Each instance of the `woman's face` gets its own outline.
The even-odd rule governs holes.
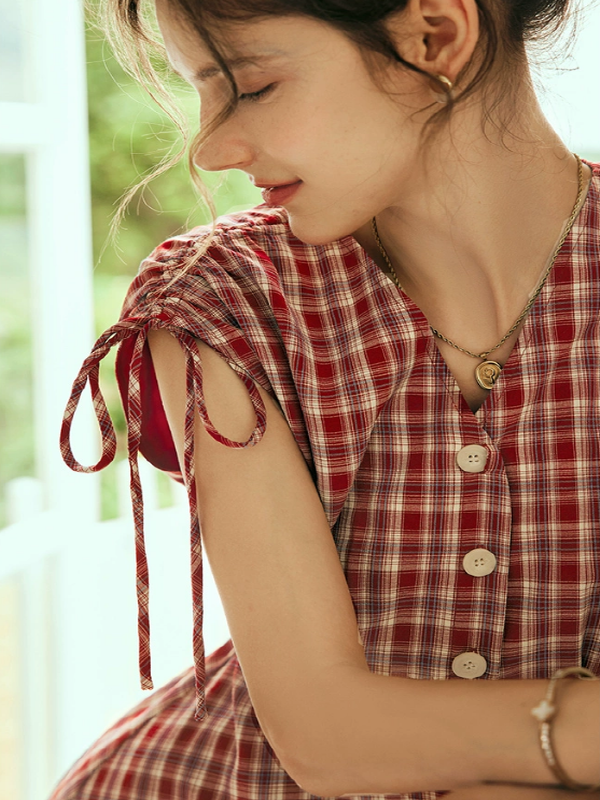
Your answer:
[[[420,77],[396,68],[390,87],[401,94],[393,100],[373,83],[356,47],[340,32],[316,20],[295,16],[248,23],[228,35],[228,45],[236,54],[265,60],[232,68],[242,97],[234,115],[214,132],[196,158],[197,166],[210,172],[235,168],[246,172],[253,183],[273,185],[303,181],[298,192],[285,205],[293,233],[307,244],[323,244],[353,233],[385,208],[408,201],[418,181],[418,135],[423,121],[410,120],[410,113],[432,102],[431,90]],[[198,73],[214,64],[207,49],[188,24],[180,22],[169,9],[168,0],[157,1],[158,20],[172,66],[197,89],[201,100],[201,126],[221,108],[226,96],[227,82],[222,75],[200,77]],[[255,100],[243,96],[269,88],[267,92]]]

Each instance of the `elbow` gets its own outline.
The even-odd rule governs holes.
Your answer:
[[[335,680],[321,683],[317,692],[308,690],[302,694],[305,701],[286,718],[294,722],[288,726],[285,737],[280,738],[285,744],[280,753],[282,764],[292,779],[305,791],[318,797],[337,797],[348,792],[354,783],[360,784],[360,765],[353,763],[352,751],[356,732],[353,725],[350,731],[339,721],[345,718],[351,705],[346,683],[338,678],[339,671],[335,671]]]
[[[271,729],[266,726],[264,721],[259,718],[257,713],[257,718],[264,735],[281,766],[287,774],[303,791],[318,797],[336,797],[330,771],[321,764],[314,756],[314,751],[310,757],[306,757],[306,752],[297,739],[291,745],[288,737],[286,746],[283,746],[281,738],[274,736]],[[309,736],[309,742],[314,737]],[[300,729],[297,724],[295,730]]]
[[[329,670],[320,670],[316,679],[308,677],[305,684],[297,688],[294,702],[288,705],[285,714],[279,716],[278,736],[273,737],[279,745],[275,750],[282,766],[298,786],[305,791],[318,797],[338,797],[355,784],[361,784],[361,764],[356,764],[354,756],[358,734],[356,719],[352,719],[349,729],[346,723],[349,714],[354,717],[353,695],[341,669],[337,668]]]
[[[287,773],[294,782],[304,791],[312,795],[319,797],[335,797],[339,796],[334,784],[335,782],[327,772],[320,769],[315,771],[314,767],[294,763],[285,767]]]
[[[300,788],[312,795],[319,797],[336,797],[340,795],[341,783],[339,779],[339,775],[327,757],[327,751],[323,748],[317,757],[313,748],[310,758],[298,747],[293,750],[288,749],[285,754],[281,753],[280,762],[287,773]]]

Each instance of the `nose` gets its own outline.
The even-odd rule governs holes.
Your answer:
[[[221,124],[202,145],[195,145],[195,150],[193,158],[195,165],[203,171],[222,171],[230,169],[244,169],[255,161],[254,149],[232,118]]]

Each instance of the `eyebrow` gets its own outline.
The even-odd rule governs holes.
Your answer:
[[[284,55],[284,51],[277,50],[267,54],[248,56],[241,56],[227,61],[227,65],[232,69],[240,68],[247,65],[259,66],[267,62],[272,61]],[[195,71],[191,76],[193,80],[202,82],[223,73],[221,69],[217,64],[211,64],[203,67]],[[173,71],[181,77],[185,79],[184,77],[177,69],[173,68]]]

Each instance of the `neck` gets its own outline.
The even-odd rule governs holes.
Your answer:
[[[432,152],[437,154],[435,164],[416,166],[411,195],[398,198],[376,215],[380,238],[404,290],[422,310],[431,325],[466,348],[481,352],[494,345],[511,327],[543,273],[557,243],[564,222],[570,217],[577,194],[577,160],[546,122],[531,86],[523,98],[518,135],[505,146],[482,137],[475,142],[464,133],[476,129],[464,115],[475,114],[473,106],[456,119],[447,141],[433,144]],[[370,221],[353,235],[386,273],[388,267],[373,237]],[[589,179],[589,169],[584,166],[584,180]]]

